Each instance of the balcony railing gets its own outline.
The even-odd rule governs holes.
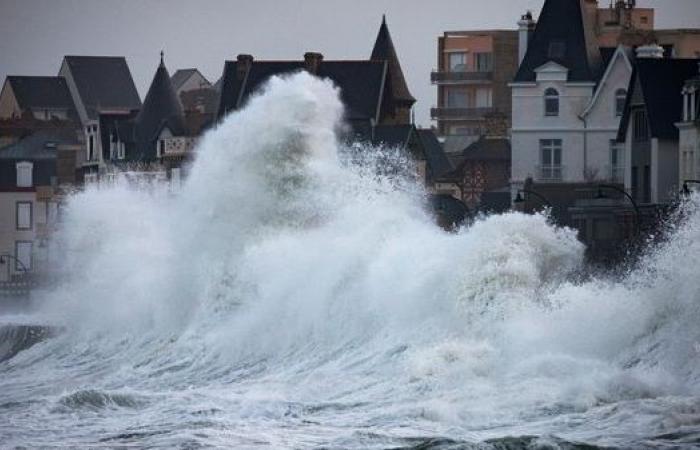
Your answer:
[[[563,181],[564,173],[564,166],[558,165],[541,165],[537,167],[537,175],[538,181],[549,182],[559,182]]]
[[[493,81],[493,71],[431,71],[431,82],[436,84],[445,83],[465,83],[476,82]]]
[[[495,111],[493,107],[433,107],[431,110],[431,118],[436,119],[451,119],[455,120],[464,119],[477,119]]]
[[[165,155],[181,155],[191,151],[195,148],[196,138],[192,137],[172,137],[165,140]]]

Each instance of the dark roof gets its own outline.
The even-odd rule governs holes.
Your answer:
[[[461,201],[447,194],[430,194],[428,198],[429,203],[433,210],[442,220],[442,222],[453,226],[457,226],[462,224],[469,213],[467,206]]]
[[[184,118],[180,103],[173,88],[169,74],[162,59],[161,60],[141,109],[135,120],[135,138],[137,142],[148,142],[155,141],[163,126],[167,126],[174,135],[182,135],[185,131]]]
[[[389,82],[392,93],[395,100],[406,102],[413,104],[416,100],[411,94],[408,88],[387,24],[385,16],[383,16],[381,25],[371,55],[371,60],[384,60],[388,61]]]
[[[548,62],[553,61],[569,69],[568,76],[568,81],[596,81],[601,74],[600,62],[601,56],[591,29],[583,12],[582,0],[546,0],[524,58],[515,77],[515,82],[528,82],[537,80],[535,70]]]
[[[487,138],[483,137],[468,146],[462,153],[462,157],[466,160],[511,160],[511,145],[509,139],[503,138]]]
[[[630,106],[631,99],[635,94],[634,89],[641,88],[641,94],[646,108],[651,136],[655,138],[677,140],[679,136],[679,131],[675,124],[681,120],[683,107],[681,91],[686,81],[698,75],[700,59],[662,59],[638,58],[630,82],[626,106],[622,117],[618,134],[618,140],[623,142],[626,138],[626,132],[630,117]]]
[[[137,109],[142,105],[128,66],[124,57],[80,56],[66,56],[65,61],[74,79],[82,102],[85,106],[88,116],[96,120],[100,109]]]
[[[56,158],[56,145],[78,145],[79,141],[75,130],[67,128],[57,128],[52,130],[45,129],[30,135],[14,143],[0,149],[0,159],[7,160],[43,160]]]
[[[606,68],[612,59],[615,53],[616,49],[615,47],[600,47],[599,49],[601,57],[601,67]]]
[[[347,119],[366,118],[375,118],[382,91],[386,63],[382,61],[322,61],[319,65],[317,75],[331,80],[341,89],[341,98],[346,108]],[[304,69],[305,65],[304,61],[252,61],[249,69],[244,77],[238,77],[238,64],[244,64],[238,61],[226,61],[224,71],[219,116],[242,107],[250,96],[263,86],[266,81],[274,75],[290,74]]]
[[[173,87],[176,91],[192,76],[197,73],[199,73],[198,69],[194,68],[187,69],[182,69],[178,70],[172,75],[171,80]],[[206,78],[200,73],[200,74],[206,81]]]
[[[67,85],[65,78],[61,77],[37,76],[8,76],[7,81],[11,86],[18,104],[21,109],[41,108],[49,108],[66,109],[74,112],[74,104]]]
[[[453,168],[434,132],[429,129],[417,129],[418,136],[422,143],[425,153],[427,164],[431,171],[433,176],[436,177],[440,176],[452,170]]]

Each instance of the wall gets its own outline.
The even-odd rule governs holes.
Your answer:
[[[17,102],[12,88],[9,82],[5,81],[1,92],[0,93],[0,119],[7,119],[21,116],[21,111]]]
[[[46,223],[46,207],[44,202],[40,203],[36,201],[36,195],[34,191],[28,192],[0,192],[0,255],[10,255],[15,256],[15,241],[34,241],[38,225]],[[16,215],[16,201],[28,201],[32,203],[33,226],[31,230],[17,230]],[[7,260],[5,265],[0,265],[0,281],[8,281]],[[22,274],[21,270],[15,270],[15,260],[10,260],[10,276]],[[34,246],[35,253],[38,246],[35,241]],[[33,262],[37,262],[36,254]]]

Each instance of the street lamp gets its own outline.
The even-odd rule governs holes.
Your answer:
[[[519,189],[513,202],[513,203],[517,204],[521,204],[525,202],[525,200],[521,194],[527,194],[532,195],[536,197],[542,201],[546,206],[552,208],[551,202],[546,198],[540,194],[534,191],[523,189]]]
[[[700,180],[684,180],[682,193],[686,196],[689,196],[691,192],[688,185],[691,184],[700,184]]]
[[[636,226],[636,234],[639,235],[641,231],[641,213],[638,206],[636,202],[631,195],[624,190],[614,185],[600,184],[598,186],[598,190],[597,194],[595,198],[600,199],[607,198],[603,192],[603,189],[613,190],[622,194],[630,201],[633,207],[635,212]]]

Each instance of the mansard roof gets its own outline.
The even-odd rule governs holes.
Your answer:
[[[535,70],[548,62],[553,61],[569,69],[568,76],[568,81],[575,82],[596,81],[601,74],[600,65],[601,55],[594,36],[584,13],[582,0],[546,0],[524,58],[515,77],[515,82],[532,82],[537,80]]]
[[[35,108],[45,108],[66,109],[72,111],[76,110],[65,79],[66,78],[55,76],[8,76],[6,81],[11,87],[19,107],[23,110]]]
[[[651,137],[662,139],[677,140],[679,136],[679,129],[674,125],[682,119],[683,102],[682,90],[686,81],[698,74],[698,66],[700,59],[660,59],[638,58],[630,81],[625,108],[618,133],[618,141],[622,142],[626,141],[626,132],[630,122],[631,106],[631,100],[637,94],[634,89],[641,89],[641,95],[646,109]]]
[[[174,135],[185,134],[184,118],[180,103],[173,88],[169,74],[162,58],[152,82],[141,109],[135,119],[135,140],[140,143],[147,143],[155,141],[159,133],[165,125]]]
[[[371,56],[371,60],[384,60],[388,61],[389,85],[395,100],[412,104],[416,101],[411,94],[406,83],[402,69],[387,25],[385,16],[383,16],[382,21],[373,49]]]
[[[376,119],[381,100],[387,63],[383,61],[330,61],[322,60],[315,75],[332,80],[341,90],[341,98],[346,108],[347,119]],[[222,80],[220,103],[218,116],[222,117],[227,113],[241,108],[252,94],[258,90],[271,76],[290,74],[304,69],[305,65],[304,60],[292,61],[252,61],[248,63],[239,60],[235,61],[226,61]]]
[[[75,128],[57,128],[53,129],[46,129],[40,130],[10,145],[0,148],[0,160],[21,160],[34,161],[52,159],[56,158],[58,145],[79,145],[78,137]]]
[[[85,107],[88,117],[97,120],[100,110],[108,109],[121,109],[125,110],[138,109],[141,105],[141,101],[133,81],[130,70],[124,57],[90,56],[65,56],[64,62],[67,66],[74,81],[81,101]]]

